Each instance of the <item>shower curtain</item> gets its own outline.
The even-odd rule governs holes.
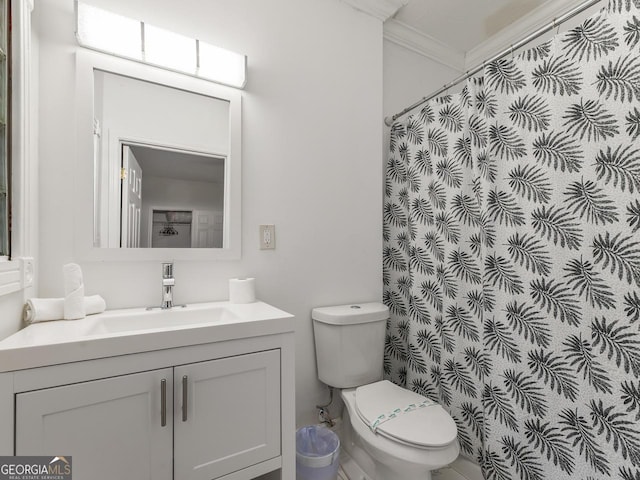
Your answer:
[[[406,121],[392,125],[386,176],[384,215],[384,300],[391,312],[385,348],[385,373],[391,380],[441,403],[456,421],[462,454],[478,461],[486,479],[512,480],[640,478],[640,9],[630,0],[617,0],[581,25],[523,53],[487,64],[482,75],[468,81],[461,93],[435,99]]]

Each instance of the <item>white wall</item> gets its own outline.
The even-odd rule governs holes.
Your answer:
[[[22,292],[17,292],[6,295],[0,296],[0,339],[4,338],[16,332],[21,326],[23,299]]]
[[[297,416],[300,424],[315,421],[314,405],[326,398],[326,392],[316,377],[310,310],[315,306],[381,299],[381,227],[382,177],[379,158],[382,141],[382,24],[337,0],[219,0],[210,3],[199,0],[101,0],[104,7],[248,55],[248,83],[243,96],[243,222],[242,261],[227,262],[177,262],[175,267],[177,303],[227,299],[229,278],[249,275],[257,278],[257,297],[296,315]],[[40,38],[40,230],[40,293],[44,296],[62,295],[61,266],[74,259],[74,225],[75,179],[74,54],[75,50],[73,0],[37,0],[35,16]],[[161,265],[154,262],[123,263],[82,263],[87,294],[102,293],[110,308],[159,304]],[[277,250],[258,250],[258,224],[276,224]]]
[[[161,177],[155,177],[143,176],[142,189],[141,238],[141,246],[149,246],[149,231],[152,208],[170,207],[178,210],[206,210],[218,212],[222,215],[224,206],[224,183],[193,181]]]
[[[395,114],[446,84],[459,76],[461,72],[409,50],[390,41],[384,40],[383,52],[384,58],[384,96],[383,107],[385,117]]]
[[[105,135],[112,131],[118,136],[158,145],[181,147],[195,151],[224,155],[229,153],[229,102],[151,83],[105,72],[94,72],[94,78],[99,80],[101,94],[96,103],[100,105],[102,125]]]
[[[224,184],[206,181],[196,181],[162,177],[148,176],[143,179],[142,191],[144,208],[151,206],[170,207],[180,210],[213,210],[223,212],[223,194]],[[148,211],[142,214],[147,215]]]
[[[385,39],[383,45],[383,109],[385,117],[394,115],[440,88],[460,75],[458,71],[398,45]],[[384,125],[383,156],[383,170],[389,153],[389,136],[390,128]],[[410,114],[420,111],[417,109],[397,120],[401,121],[407,118]]]

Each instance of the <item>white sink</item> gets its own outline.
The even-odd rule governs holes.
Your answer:
[[[239,318],[224,305],[206,308],[199,308],[195,306],[184,307],[180,306],[165,310],[158,309],[146,310],[137,309],[133,311],[120,311],[98,317],[92,326],[86,330],[86,335],[95,335],[153,330],[191,327],[193,326],[235,321]]]
[[[232,304],[228,302],[215,302],[196,304],[166,310],[137,308],[107,311],[78,320],[42,322],[30,325],[0,342],[0,372],[99,358],[192,345],[274,334],[293,329],[293,318],[290,314],[260,301],[249,304]]]

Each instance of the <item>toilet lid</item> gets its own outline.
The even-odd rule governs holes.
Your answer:
[[[443,447],[454,441],[457,436],[457,428],[451,416],[438,404],[429,402],[427,398],[414,392],[400,387],[388,381],[385,380],[356,388],[355,401],[356,410],[361,419],[370,427],[384,414],[388,417],[390,413],[400,409],[401,413],[389,420],[378,423],[375,429],[376,433],[402,443],[422,447]],[[421,404],[428,406],[411,409],[407,406]]]

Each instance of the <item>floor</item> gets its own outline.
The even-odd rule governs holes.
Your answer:
[[[432,476],[433,480],[468,480],[453,469],[444,469],[439,471]],[[337,480],[370,480],[366,475],[359,477],[351,477],[347,476],[343,469],[340,467]]]
[[[432,476],[433,480],[468,480],[468,479],[455,470],[451,468],[445,468],[435,472],[434,472]]]
[[[344,450],[341,450],[340,457],[340,465],[338,473],[338,480],[373,480],[361,470],[358,466],[349,456]],[[464,476],[452,468],[444,468],[432,473],[432,480],[470,480],[469,478]]]
[[[482,480],[482,474],[478,466],[463,458],[459,457],[454,463],[446,468],[433,472],[432,477],[433,480]],[[341,449],[340,456],[340,464],[338,474],[338,480],[374,480],[364,472],[362,468],[356,463],[344,449]],[[341,438],[341,419],[337,418],[333,429]]]

